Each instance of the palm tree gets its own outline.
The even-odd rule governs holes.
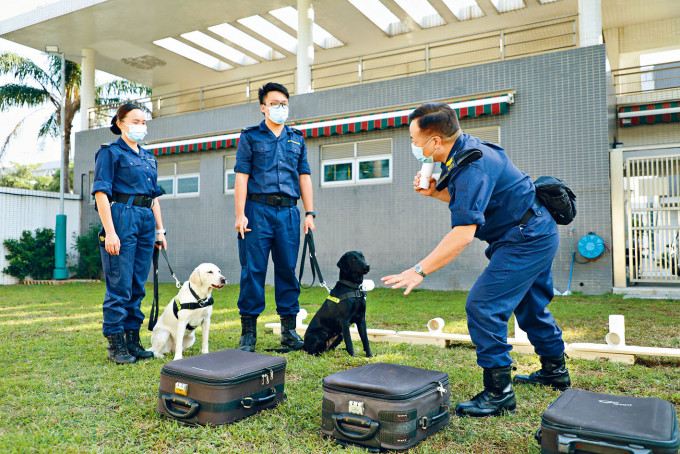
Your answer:
[[[59,137],[60,131],[62,94],[60,89],[61,77],[61,57],[54,55],[48,56],[48,69],[44,69],[31,60],[13,53],[7,52],[0,55],[0,76],[5,75],[13,77],[14,81],[0,86],[0,110],[4,111],[18,107],[35,108],[31,112],[17,123],[0,148],[0,160],[9,143],[17,134],[28,117],[47,108],[52,111],[39,130],[38,137]],[[71,131],[75,115],[80,109],[81,67],[77,64],[66,60],[65,77],[66,94],[65,103],[64,159],[69,162],[70,153]],[[116,80],[96,87],[95,92],[95,106],[116,104],[128,99],[149,96],[151,92],[150,88],[125,80]],[[68,175],[63,175],[65,191],[69,191]]]

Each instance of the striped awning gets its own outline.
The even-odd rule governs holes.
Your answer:
[[[622,127],[628,127],[637,125],[678,122],[680,121],[680,102],[676,101],[674,102],[667,102],[645,105],[641,105],[620,107],[618,112],[619,124]]]
[[[312,138],[348,134],[393,128],[408,125],[408,117],[415,109],[407,109],[360,116],[327,120],[317,122],[293,125],[292,126],[302,131],[305,138]],[[156,156],[163,155],[221,149],[236,147],[240,136],[240,132],[229,134],[153,144],[148,144],[145,148],[153,151]],[[506,113],[508,104],[514,103],[514,93],[509,93],[504,95],[479,98],[449,104],[456,112],[459,118],[473,118],[485,115],[496,115]]]

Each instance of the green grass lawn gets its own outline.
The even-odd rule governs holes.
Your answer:
[[[105,338],[101,335],[103,283],[50,286],[0,286],[0,452],[38,452],[299,453],[341,453],[364,452],[356,448],[345,449],[319,434],[322,394],[321,381],[327,375],[371,362],[387,362],[440,370],[449,373],[452,403],[467,399],[481,390],[481,369],[476,366],[474,349],[468,344],[446,348],[400,344],[372,343],[374,358],[365,359],[360,343],[354,342],[358,357],[350,358],[342,348],[315,358],[300,352],[287,353],[286,391],[289,399],[284,404],[228,426],[210,427],[187,427],[159,416],[156,411],[160,369],[171,357],[121,367],[105,360]],[[591,297],[578,295],[557,298],[550,306],[568,342],[604,342],[609,314],[626,314],[626,344],[680,348],[678,332],[680,309],[677,301],[624,299],[611,295]],[[484,419],[463,419],[453,416],[450,425],[414,448],[410,453],[539,453],[533,437],[545,407],[559,395],[555,390],[516,386],[518,410],[514,416]],[[680,360],[642,357],[633,365],[571,359],[568,363],[574,387],[598,392],[663,398],[680,407]],[[381,288],[368,293],[368,328],[423,330],[428,319],[441,316],[446,322],[445,332],[467,333],[464,305],[466,293],[416,290],[406,297],[400,292]],[[211,351],[236,347],[241,329],[236,305],[238,286],[229,286],[213,293],[215,300],[210,340]],[[274,309],[273,288],[267,288],[267,310],[258,320],[258,351],[278,347],[278,337],[264,330],[264,323],[279,321]],[[325,290],[316,288],[302,291],[301,304],[312,316],[325,297]],[[530,372],[539,366],[536,355],[513,354],[519,374]],[[162,308],[176,292],[172,284],[161,284]],[[153,298],[150,285],[142,308],[147,315]],[[200,328],[197,342],[184,356],[200,354]],[[142,328],[142,344],[149,346],[150,332]]]

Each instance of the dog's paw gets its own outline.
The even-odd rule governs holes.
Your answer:
[[[183,356],[181,355],[175,355],[173,359],[174,360],[178,360],[183,358]]]
[[[209,349],[202,349],[201,352],[202,354],[206,354],[209,353]]]

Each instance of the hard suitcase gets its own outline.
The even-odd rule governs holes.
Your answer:
[[[592,453],[667,454],[678,453],[679,442],[677,417],[675,407],[667,401],[657,398],[647,398],[611,395],[575,389],[567,389],[546,410],[542,416],[541,427],[536,435],[543,454],[571,453],[579,454]]]
[[[251,415],[261,410],[275,406],[286,398],[284,393],[286,358],[228,349],[173,361],[166,364],[161,369],[158,405],[157,410],[165,416],[190,425],[223,425]]]
[[[407,449],[449,424],[449,382],[447,373],[406,366],[381,363],[373,363],[330,375],[323,380],[322,424],[321,433],[332,437],[342,444],[356,444],[373,451]]]

